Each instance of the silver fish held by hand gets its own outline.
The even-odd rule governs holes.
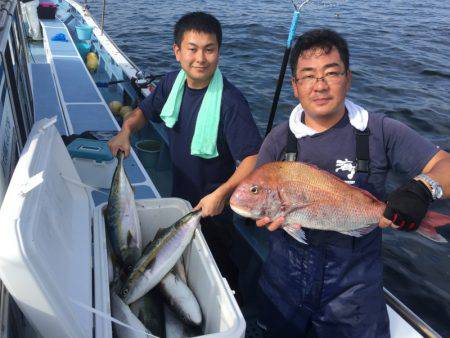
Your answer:
[[[366,191],[350,185],[331,174],[314,166],[299,162],[271,162],[258,168],[240,183],[231,196],[230,205],[235,212],[245,217],[256,219],[267,217],[273,220],[281,216],[286,217],[282,228],[300,242],[307,243],[304,232],[295,225],[311,229],[335,231],[348,235],[358,237],[371,231],[376,228],[385,208],[385,204]],[[447,242],[445,238],[436,232],[435,227],[450,224],[450,217],[429,211],[417,231],[426,238],[439,242]]]
[[[129,304],[137,300],[159,283],[162,279],[174,266],[181,256],[185,249],[191,241],[195,230],[199,223],[201,216],[201,210],[197,210],[189,213],[172,225],[166,228],[159,230],[154,239],[144,250],[143,255],[135,265],[133,270],[120,291],[120,295],[127,304]]]
[[[132,188],[123,166],[124,156],[124,152],[118,151],[118,163],[112,181],[107,207],[105,211],[105,223],[108,236],[114,255],[126,268],[131,267],[135,264],[141,255],[142,251],[142,241],[140,225]]]

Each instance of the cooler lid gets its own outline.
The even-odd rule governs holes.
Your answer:
[[[90,159],[98,161],[110,161],[114,159],[106,141],[94,140],[92,139],[78,138],[73,141],[67,146],[69,153],[72,157]]]
[[[92,242],[89,199],[87,190],[74,183],[80,180],[65,146],[59,134],[53,124],[56,120],[43,119],[35,123],[16,167],[0,210],[0,277],[10,293],[33,326],[45,337],[92,337],[92,315],[75,303],[92,307]]]

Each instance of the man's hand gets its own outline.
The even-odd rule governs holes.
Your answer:
[[[113,156],[117,156],[116,155],[119,149],[120,150],[124,151],[124,153],[125,157],[129,156],[131,146],[130,143],[130,133],[125,130],[121,130],[117,135],[108,142],[108,145],[110,149]]]
[[[201,199],[197,206],[195,206],[194,210],[202,209],[202,217],[214,216],[220,214],[223,210],[226,202],[235,188],[253,169],[257,159],[257,155],[251,155],[244,158],[233,174],[225,183],[218,187],[215,191]]]
[[[147,118],[145,117],[143,111],[139,108],[135,108],[131,114],[127,116],[123,123],[121,131],[113,138],[108,142],[109,147],[113,156],[116,156],[118,149],[124,151],[125,157],[129,156],[130,151],[131,147],[130,142],[130,137],[132,133],[137,131],[143,128],[147,122]]]
[[[227,194],[223,192],[219,187],[213,192],[203,197],[193,210],[197,210],[202,209],[202,217],[206,217],[219,215],[223,211],[227,198]]]
[[[419,182],[413,179],[390,194],[388,198],[386,208],[382,217],[379,222],[379,226],[385,228],[383,227],[391,226],[396,229],[406,231],[413,231],[417,229],[425,215],[432,200],[432,195],[428,188],[420,181]]]
[[[280,217],[276,218],[272,223],[269,217],[265,217],[260,219],[259,218],[256,222],[256,224],[258,227],[262,227],[267,226],[267,229],[270,231],[274,231],[276,230],[284,223],[285,219],[284,217]]]

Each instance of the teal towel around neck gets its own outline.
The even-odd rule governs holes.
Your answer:
[[[223,78],[219,69],[217,68],[203,98],[197,117],[194,134],[191,144],[191,155],[207,159],[218,157],[217,146],[217,138],[220,115],[221,102],[223,89]],[[172,128],[176,122],[177,122],[186,80],[186,74],[184,70],[180,70],[175,81],[167,100],[162,110],[160,117],[168,128]]]

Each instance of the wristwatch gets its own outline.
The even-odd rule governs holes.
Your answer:
[[[430,191],[432,196],[432,199],[435,200],[439,199],[443,197],[443,190],[440,184],[431,178],[427,175],[422,173],[414,178],[415,180],[419,180],[425,184]]]

